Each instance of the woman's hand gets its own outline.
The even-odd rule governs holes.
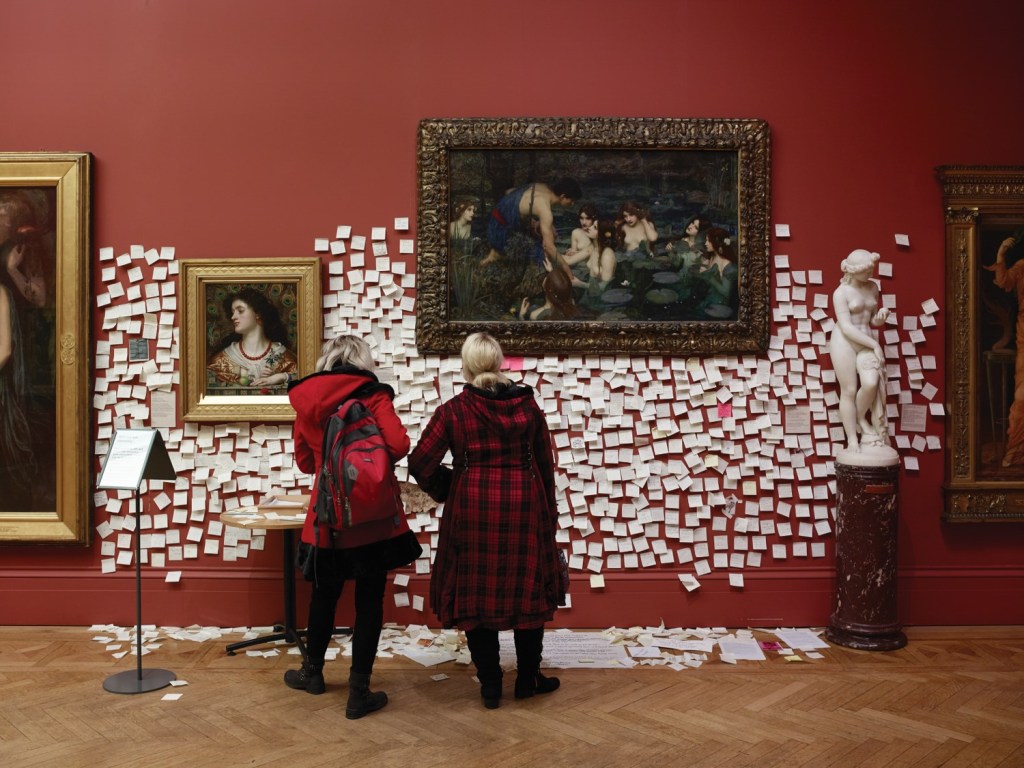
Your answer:
[[[287,373],[275,373],[258,377],[251,382],[251,386],[278,386],[287,383],[289,377]]]
[[[7,271],[12,274],[16,272],[23,260],[25,252],[25,244],[22,243],[15,246],[8,252],[6,267]]]
[[[519,319],[524,320],[526,319],[525,315],[529,307],[529,297],[524,297],[521,303],[519,313]]]

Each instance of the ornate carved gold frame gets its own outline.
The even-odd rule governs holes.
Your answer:
[[[55,221],[56,246],[54,272],[55,284],[46,288],[53,291],[55,315],[54,351],[56,424],[54,439],[56,467],[56,504],[54,510],[0,512],[0,543],[59,544],[88,545],[91,533],[90,514],[92,504],[88,494],[91,459],[89,400],[90,343],[89,336],[91,300],[89,227],[90,215],[90,155],[82,153],[1,153],[0,158],[0,188],[55,187],[56,202]]]
[[[765,351],[769,341],[770,298],[769,294],[770,138],[767,122],[752,119],[586,118],[520,118],[512,119],[428,119],[420,122],[418,153],[419,172],[417,318],[417,342],[420,352],[455,353],[468,333],[485,330],[499,339],[506,351],[519,354],[601,352],[686,355]],[[560,151],[611,149],[735,152],[738,158],[739,240],[739,305],[735,321],[561,321],[527,322],[457,321],[452,319],[448,236],[451,206],[450,152],[467,149],[556,149]]]
[[[994,263],[995,251],[983,253],[982,240],[990,240],[994,233],[1024,227],[1024,167],[941,166],[936,171],[942,188],[946,227],[946,262],[948,321],[946,332],[946,359],[949,408],[946,419],[947,458],[944,519],[951,522],[1024,521],[1024,474],[1007,470],[1004,477],[991,469],[992,461],[982,439],[985,431],[983,397],[996,397],[989,391],[993,366],[1001,377],[1013,376],[1014,355],[997,367],[987,356],[993,351],[983,349],[983,291],[989,290],[992,274],[981,267]],[[993,418],[992,434],[998,434],[996,418],[1004,419],[1002,408]],[[1013,383],[1008,388],[1012,400]],[[1018,347],[1016,355],[1024,354]]]
[[[227,396],[208,393],[206,375],[207,353],[206,333],[208,320],[205,311],[208,288],[215,285],[286,283],[295,285],[298,316],[296,327],[296,350],[300,377],[312,373],[321,343],[322,320],[319,258],[307,258],[183,259],[180,263],[180,286],[184,306],[181,331],[183,354],[181,360],[181,411],[183,421],[217,422],[232,421],[285,421],[295,419],[286,395],[261,395]]]

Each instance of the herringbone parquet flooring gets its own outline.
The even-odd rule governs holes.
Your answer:
[[[1024,627],[910,628],[905,650],[871,654],[832,646],[815,662],[789,663],[778,657],[732,665],[712,661],[699,669],[563,670],[563,688],[550,696],[515,702],[508,677],[506,697],[498,711],[483,710],[469,668],[451,664],[429,670],[403,658],[378,660],[373,687],[387,691],[392,700],[384,711],[354,722],[344,719],[346,660],[327,665],[328,692],[320,697],[287,689],[280,680],[284,670],[296,664],[295,657],[257,658],[225,655],[223,642],[167,641],[144,661],[144,667],[169,669],[188,682],[179,701],[162,701],[163,691],[131,696],[106,693],[101,684],[112,673],[136,667],[132,657],[114,661],[84,628],[0,627],[0,767],[145,768],[372,766],[423,768],[430,766],[649,766],[822,768],[966,766],[1024,767]],[[431,680],[440,670],[448,680]]]

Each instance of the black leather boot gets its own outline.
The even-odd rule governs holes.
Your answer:
[[[287,686],[294,689],[304,690],[308,693],[315,695],[323,694],[326,689],[325,682],[322,672],[323,664],[314,664],[305,660],[299,670],[287,670],[284,675],[284,681]]]
[[[549,693],[557,689],[560,685],[560,680],[555,677],[548,677],[541,674],[539,670],[542,657],[543,639],[543,628],[527,630],[515,630],[514,636],[517,658],[517,675],[514,694],[516,699],[523,699],[532,697],[538,693]]]
[[[477,677],[481,685],[481,695],[485,708],[494,709],[499,707],[502,694],[502,684],[503,674],[500,664],[500,650],[497,630],[479,628],[466,631],[467,641],[471,656],[477,671]]]
[[[346,709],[346,719],[358,719],[385,706],[389,700],[385,692],[371,692],[369,688],[370,674],[362,674],[351,672],[349,678],[349,694]]]

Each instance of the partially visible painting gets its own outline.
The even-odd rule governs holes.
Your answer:
[[[182,260],[181,274],[185,307],[184,335],[187,353],[182,363],[183,419],[205,421],[244,419],[275,420],[294,418],[286,397],[288,382],[312,372],[320,337],[319,259],[290,259]]]
[[[945,206],[947,298],[950,312],[947,330],[947,380],[950,404],[947,416],[947,470],[945,518],[951,521],[1024,521],[1024,167],[946,166],[937,169]]]
[[[597,351],[706,353],[765,349],[768,336],[767,228],[768,224],[769,138],[766,123],[756,120],[545,118],[541,119],[424,120],[420,127],[419,283],[417,337],[421,352],[455,352],[468,332],[487,329],[512,352]]]
[[[90,459],[88,432],[89,313],[91,289],[89,281],[89,156],[81,153],[0,153],[0,542],[64,544],[88,544],[90,536],[88,486]]]

